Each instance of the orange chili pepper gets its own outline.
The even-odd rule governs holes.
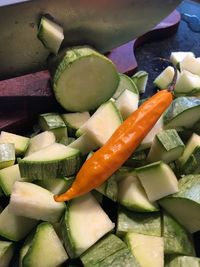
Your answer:
[[[106,143],[106,144],[94,153],[81,167],[71,188],[66,192],[60,195],[54,196],[54,199],[59,202],[66,201],[86,193],[99,186],[109,178],[114,172],[120,168],[123,164],[131,155],[160,117],[165,110],[169,107],[173,99],[172,93],[168,90],[163,90],[158,92],[146,101],[122,123]]]

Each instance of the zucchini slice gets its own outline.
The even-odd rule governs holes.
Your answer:
[[[200,196],[199,192],[200,188],[200,175],[187,175],[180,179],[178,183],[179,191],[179,192],[170,196],[164,198],[159,201],[160,205],[169,213],[182,225],[191,233],[193,233],[200,230]]]
[[[58,52],[62,42],[64,38],[63,28],[56,23],[44,16],[41,19],[38,32],[38,37],[42,42],[47,49],[48,49],[56,55],[57,55]]]
[[[172,256],[170,257],[169,257],[165,266],[166,267],[199,267],[200,265],[200,259],[196,257],[184,256]]]
[[[28,148],[26,152],[25,156],[27,156],[33,153],[46,147],[55,143],[56,141],[54,133],[49,131],[45,131],[31,138],[30,141]]]
[[[120,79],[118,87],[115,93],[112,97],[114,98],[112,99],[117,99],[121,94],[124,90],[128,90],[138,95],[139,93],[136,85],[132,79],[128,76],[124,74],[119,74],[119,77]]]
[[[175,95],[178,96],[190,95],[190,96],[194,95],[198,95],[200,92],[200,76],[193,74],[192,73],[185,70],[183,70],[180,74],[175,86],[174,91]]]
[[[70,142],[69,147],[74,148],[72,149],[76,149],[80,151],[82,155],[86,155],[87,154],[93,150],[96,150],[98,147],[98,145],[92,140],[90,136],[87,135],[89,134],[84,134],[82,135],[71,143]]]
[[[161,217],[159,212],[143,213],[136,212],[125,210],[127,209],[120,208],[118,212],[116,232],[119,237],[124,237],[126,233],[131,232],[155,236],[161,236]]]
[[[131,210],[145,212],[149,212],[156,211],[158,210],[158,206],[154,203],[149,201],[149,200],[145,191],[140,182],[136,176],[137,175],[127,175],[119,182],[118,193],[118,202],[122,205]]]
[[[151,236],[135,233],[128,233],[125,238],[125,241],[130,249],[133,255],[142,267],[164,267],[164,245],[163,238],[161,237]]]
[[[75,132],[84,124],[87,122],[90,117],[90,115],[88,111],[86,111],[84,112],[68,113],[62,114],[62,117],[68,129],[68,134],[74,136]]]
[[[9,205],[5,207],[5,208],[0,214],[0,236],[13,241],[19,241],[23,239],[36,225],[38,222],[39,221],[28,218],[16,215],[10,211],[10,205]]]
[[[148,80],[148,73],[145,71],[139,71],[135,73],[131,78],[136,85],[139,92],[141,94],[145,93],[146,88]]]
[[[199,120],[200,120],[200,99],[199,99],[195,97],[177,97],[172,103],[166,112],[164,116],[164,128],[166,129],[173,128],[179,130],[183,128],[192,128],[195,123]]]
[[[14,144],[10,143],[0,143],[0,169],[1,169],[14,165],[15,159],[15,149]]]
[[[1,131],[0,140],[1,143],[10,143],[14,144],[15,148],[15,153],[17,156],[21,155],[25,155],[24,154],[28,146],[29,142],[30,139],[26,137],[22,136],[7,132],[3,131]]]
[[[68,256],[64,248],[53,227],[51,224],[44,222],[37,226],[36,232],[31,243],[31,245],[28,249],[28,250],[22,261],[22,265],[25,266],[33,267],[37,266],[50,267],[59,266],[65,262],[68,258]]]
[[[194,57],[195,56],[189,54],[189,55],[186,56],[180,63],[180,71],[186,70],[194,74],[199,75],[200,75],[200,61]]]
[[[80,152],[76,149],[60,144],[56,143],[40,150],[28,156],[18,160],[21,176],[31,180],[41,179],[48,178],[60,178],[64,177],[73,176],[78,170],[80,166]]]
[[[9,265],[12,258],[14,254],[15,247],[13,242],[5,241],[0,241],[0,261],[1,267],[7,267],[11,266]]]
[[[195,256],[195,252],[193,239],[191,234],[180,224],[172,217],[167,213],[163,211],[162,226],[162,233],[164,240],[164,250],[165,254],[180,254],[190,256]]]
[[[0,185],[5,195],[8,196],[11,194],[13,186],[16,181],[22,181],[18,164],[15,164],[15,165],[5,168],[1,170],[0,171]]]
[[[119,76],[114,65],[110,60],[93,49],[88,47],[77,47],[66,50],[66,51],[58,66],[53,78],[53,86],[56,98],[63,108],[70,111],[77,112],[93,110],[112,97],[116,90],[119,83]]]
[[[96,243],[90,248],[81,256],[81,260],[84,266],[85,267],[103,267],[110,266],[114,267],[118,266],[123,267],[121,266],[132,267],[140,267],[136,261],[136,259],[132,256],[124,242],[116,236],[112,234],[110,234],[105,237]]]
[[[74,199],[67,203],[67,208],[62,224],[62,229],[65,246],[70,257],[75,258],[79,256],[84,252],[103,236],[114,228],[114,225],[93,196],[89,193],[85,195]]]
[[[58,222],[61,218],[62,214],[63,214],[66,207],[64,203],[60,202],[56,202],[53,197],[53,193],[39,186],[32,183],[24,182],[20,182],[16,181],[14,185],[10,200],[10,204],[9,205],[10,211],[19,216],[22,216],[38,220],[42,220],[52,222]]]
[[[91,117],[78,131],[80,134],[86,133],[93,143],[95,143],[99,146],[100,146],[104,145],[118,127],[121,125],[122,121],[121,115],[118,110],[114,102],[110,101],[108,101],[99,107],[97,110]]]
[[[173,79],[174,75],[174,68],[170,66],[169,66],[161,72],[156,78],[153,83],[154,83],[154,85],[161,89],[165,89],[169,86]]]
[[[53,132],[55,136],[58,141],[62,139],[63,137],[67,137],[67,128],[64,121],[60,115],[56,113],[46,113],[44,114],[40,114],[39,119],[39,124],[42,130],[43,131],[47,131],[45,130],[51,131]]]
[[[175,129],[167,129],[169,130],[164,130],[157,133],[154,139],[148,155],[147,157],[147,161],[150,162],[155,162],[161,160],[167,163],[171,162],[177,159],[183,154],[184,148],[184,144]]]
[[[138,94],[132,92],[132,91],[125,89],[121,94],[116,100],[115,102],[116,106],[120,112],[122,116],[123,120],[124,120],[131,115],[131,113],[135,111],[138,107],[139,99]]]
[[[151,201],[155,201],[164,197],[165,196],[178,192],[178,182],[176,177],[172,170],[168,165],[161,161],[159,161],[136,169],[136,172],[139,179],[145,190],[149,200]]]
[[[195,58],[195,56],[193,52],[187,52],[179,51],[177,52],[172,52],[170,56],[170,60],[174,66],[180,67],[179,66],[180,62],[184,60],[183,59],[187,56],[190,55],[190,56]]]

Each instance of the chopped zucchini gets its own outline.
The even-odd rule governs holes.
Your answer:
[[[53,53],[54,53],[56,56],[58,52],[62,42],[64,38],[64,35],[63,28],[59,25],[53,21],[44,16],[41,19],[38,32],[38,38],[42,41],[43,45]]]
[[[182,173],[187,174],[199,173],[200,169],[200,158],[199,154],[200,150],[200,136],[194,133],[193,134],[189,140],[188,141],[185,148],[183,155],[178,159],[179,167]]]
[[[28,156],[18,160],[21,176],[27,178],[31,180],[49,178],[60,178],[64,177],[73,176],[78,170],[80,166],[80,152],[76,149],[57,143],[55,143],[38,151]]]
[[[118,183],[116,179],[115,175],[112,175],[109,179],[100,186],[97,188],[96,189],[98,192],[104,195],[109,198],[115,202],[117,201],[118,197]]]
[[[164,244],[163,239],[162,237],[152,236],[145,235],[136,233],[127,233],[126,238],[125,236],[125,241],[130,249],[133,255],[137,260],[139,263],[141,267],[164,267]]]
[[[68,259],[68,256],[64,248],[53,227],[51,224],[44,222],[37,226],[36,232],[33,238],[31,245],[28,250],[22,261],[24,267],[36,267],[34,266],[51,267],[59,266],[63,263]]]
[[[10,211],[10,205],[8,205],[0,214],[0,236],[13,241],[19,241],[23,239],[36,225],[38,222],[38,221],[28,218],[16,215]]]
[[[194,56],[189,54],[189,55],[186,56],[180,63],[180,68],[181,72],[184,70],[186,70],[194,74],[199,75],[200,75],[200,61],[195,58]]]
[[[137,94],[127,89],[126,88],[116,100],[115,102],[116,106],[120,112],[122,116],[123,120],[124,120],[131,115],[131,113],[135,111],[138,107],[139,98]]]
[[[9,209],[13,214],[30,218],[38,220],[42,220],[52,222],[58,222],[63,214],[66,207],[64,203],[60,202],[56,202],[53,197],[53,193],[37,185],[31,183],[23,182],[15,182],[11,196],[10,200]]]
[[[172,257],[168,258],[168,262],[167,262],[165,267],[200,267],[200,259],[196,257],[184,256],[170,256]]]
[[[89,193],[85,195],[74,199],[67,203],[67,208],[62,224],[62,228],[64,243],[68,253],[71,258],[75,258],[79,256],[84,252],[103,236],[114,228],[114,225],[93,196]]]
[[[149,162],[153,162],[161,160],[167,163],[171,162],[177,159],[183,154],[184,148],[184,144],[175,129],[167,129],[169,130],[164,130],[157,133],[154,139],[148,155],[147,157],[147,161]]]
[[[96,145],[100,146],[104,145],[114,132],[120,125],[122,123],[122,119],[120,114],[117,108],[114,103],[115,102],[109,101],[99,107],[97,110],[85,124],[81,127],[80,127],[78,131],[82,133],[86,133],[91,139],[92,142],[98,144]]]
[[[98,146],[93,140],[91,140],[90,136],[87,135],[89,134],[84,134],[82,135],[76,139],[76,140],[69,144],[69,148],[70,147],[74,149],[76,149],[80,151],[82,155],[85,155],[89,153],[90,151],[95,150],[99,147]]]
[[[134,92],[132,93],[138,94],[138,90],[136,85],[132,79],[128,76],[124,74],[119,74],[119,78],[120,78],[118,87],[115,93],[112,97],[116,100],[121,94],[124,90],[128,90]]]
[[[15,148],[15,153],[17,156],[22,155],[25,153],[28,146],[29,142],[30,139],[26,137],[3,131],[2,130],[0,137],[0,142],[3,143],[10,143],[14,144]]]
[[[120,208],[118,212],[116,233],[119,237],[123,237],[126,233],[131,232],[155,236],[161,236],[161,217],[159,212],[143,213],[141,213],[130,211]]]
[[[170,56],[170,60],[173,65],[179,67],[180,62],[183,61],[184,58],[189,55],[195,58],[195,56],[193,52],[187,52],[180,51],[176,52],[172,52]]]
[[[67,110],[74,112],[79,112],[93,110],[99,107],[101,104],[110,99],[115,92],[118,86],[119,82],[119,76],[114,65],[110,60],[93,49],[88,47],[75,47],[66,50],[62,59],[60,60],[53,78],[53,86],[56,98],[59,103]]]
[[[139,71],[135,73],[131,78],[136,85],[139,92],[141,94],[145,93],[147,83],[148,79],[148,73],[145,71]]]
[[[134,167],[134,168],[142,166],[146,164],[147,162],[146,160],[147,156],[145,152],[143,151],[135,151],[124,164],[124,165],[132,168]]]
[[[21,248],[20,247],[19,256],[19,267],[24,267],[23,264],[23,259],[25,255],[26,255],[32,243],[34,234],[35,234],[35,228],[34,231],[31,232],[26,238]]]
[[[30,142],[27,150],[25,156],[27,156],[33,153],[46,147],[55,143],[56,141],[54,133],[50,131],[46,131],[41,133],[40,133],[30,139]]]
[[[159,201],[160,205],[168,212],[182,225],[191,233],[193,233],[200,230],[200,196],[199,192],[200,188],[200,175],[187,175],[180,179],[178,183],[179,190],[180,191],[170,196],[164,198]]]
[[[62,114],[62,117],[68,129],[68,134],[74,136],[75,132],[84,124],[87,122],[90,117],[90,116],[89,112],[85,111],[86,112],[69,113]]]
[[[15,149],[14,144],[8,143],[0,143],[0,169],[1,169],[14,165],[15,159]]]
[[[174,68],[170,66],[167,67],[167,68],[162,71],[154,81],[154,85],[161,89],[165,89],[169,86],[173,79],[174,75]]]
[[[193,97],[177,97],[172,103],[166,112],[164,116],[164,128],[169,129],[169,128],[173,128],[179,130],[183,128],[192,128],[199,119],[200,121],[200,99]]]
[[[39,124],[42,130],[45,131],[51,131],[53,132],[55,136],[57,141],[61,140],[62,138],[67,136],[67,128],[64,121],[60,115],[56,113],[46,113],[44,114],[40,114],[39,119]]]
[[[5,241],[0,241],[0,266],[3,267],[7,267],[11,266],[9,265],[12,258],[14,254],[15,246],[13,242]]]
[[[110,234],[105,237],[96,243],[90,248],[81,256],[81,260],[83,264],[84,267],[108,267],[106,266],[113,267],[119,266],[122,267],[140,267],[135,259],[128,250],[125,243],[113,234]]]
[[[122,205],[131,210],[139,211],[144,212],[149,212],[156,211],[158,210],[158,206],[154,203],[149,201],[143,187],[142,186],[136,175],[128,175],[122,179],[119,183],[118,192],[118,202]]]
[[[179,76],[179,77],[176,83],[174,90],[174,92],[176,96],[193,95],[198,95],[200,92],[200,76],[193,74],[192,73],[185,70],[183,70]]]
[[[178,182],[176,177],[172,170],[168,165],[161,161],[159,161],[136,169],[136,172],[139,179],[145,190],[149,200],[151,201],[155,201],[164,197],[165,196],[178,192]]]
[[[162,235],[164,239],[164,250],[165,254],[180,254],[190,256],[195,256],[195,252],[193,240],[192,235],[188,233],[188,231],[172,217],[167,213],[165,212],[163,213],[162,224]]]
[[[0,185],[5,195],[8,196],[11,194],[13,186],[16,181],[18,181],[22,180],[20,173],[18,164],[15,164],[15,165],[5,168],[1,170],[0,171]]]

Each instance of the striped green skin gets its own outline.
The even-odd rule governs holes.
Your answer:
[[[115,175],[114,175],[110,177],[107,181],[103,183],[100,187],[96,188],[97,191],[109,198],[115,202],[117,201],[118,195],[118,184],[116,180]]]
[[[200,146],[197,146],[187,160],[181,167],[181,173],[184,174],[199,174],[200,172]]]
[[[115,66],[110,60],[93,49],[87,46],[77,47],[79,46],[67,49],[59,56],[59,60],[52,61],[53,84],[54,93],[57,100],[61,106],[70,111],[77,112],[87,111],[95,109],[103,103],[110,99],[115,92],[119,83],[119,76]],[[74,79],[74,73],[76,73],[76,79]],[[69,73],[71,77],[67,77]],[[76,100],[78,96],[79,101]]]
[[[105,237],[98,242],[94,245],[81,256],[81,260],[84,266],[85,267],[106,267],[110,266],[115,267],[140,267],[135,258],[132,256],[125,243],[113,234],[110,234]]]
[[[118,212],[116,232],[118,236],[123,237],[128,232],[133,232],[141,234],[145,234],[155,236],[161,236],[161,216],[159,212],[155,212],[143,213],[129,211],[125,209],[121,208],[120,208]]]
[[[140,94],[146,93],[145,92],[148,79],[148,73],[145,71],[138,71],[138,72],[134,74],[131,78],[136,85]]]
[[[164,239],[164,250],[165,254],[180,254],[190,256],[195,256],[195,252],[193,240],[192,235],[180,224],[172,217],[167,213],[165,212],[163,213],[162,226],[162,235]]]
[[[200,259],[196,257],[184,256],[180,256],[176,255],[178,256],[173,256],[167,257],[165,263],[165,267],[200,267]]]

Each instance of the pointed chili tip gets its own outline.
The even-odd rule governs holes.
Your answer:
[[[63,202],[68,201],[75,197],[76,195],[75,196],[74,191],[71,187],[69,190],[62,194],[58,195],[54,195],[54,200],[57,202]]]

